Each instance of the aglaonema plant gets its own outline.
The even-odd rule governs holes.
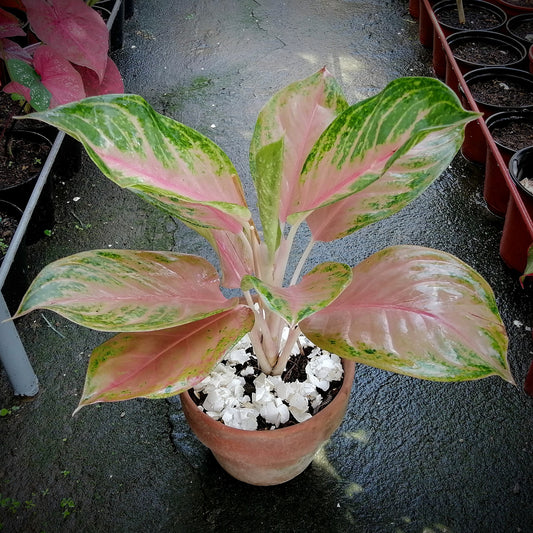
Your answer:
[[[419,378],[444,381],[470,380],[496,374],[513,383],[506,359],[507,337],[491,288],[481,275],[451,254],[419,246],[389,246],[353,267],[333,261],[322,263],[303,275],[304,265],[316,241],[332,242],[399,211],[430,185],[451,161],[462,143],[464,126],[479,115],[463,110],[455,94],[437,79],[414,77],[396,79],[377,95],[349,107],[336,80],[324,69],[279,91],[260,112],[251,141],[250,156],[251,176],[256,187],[261,232],[253,221],[236,170],[222,149],[200,133],[156,112],[137,95],[100,95],[31,116],[60,128],[82,142],[91,158],[107,177],[164,210],[204,236],[218,253],[222,281],[216,268],[202,257],[166,251],[94,250],[76,254],[47,265],[32,283],[15,316],[37,309],[50,309],[85,327],[119,333],[92,352],[80,405],[139,397],[160,398],[178,394],[200,382],[235,343],[248,333],[262,371],[280,375],[301,332],[317,345],[346,359]],[[305,222],[312,236],[292,272],[287,272],[297,230]],[[220,287],[243,289],[241,297],[226,298]]]

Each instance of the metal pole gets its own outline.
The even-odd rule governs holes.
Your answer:
[[[0,359],[5,369],[11,384],[14,390],[14,395],[29,396],[35,396],[39,390],[38,380],[32,368],[13,321],[9,320],[10,314],[2,294],[0,292]]]

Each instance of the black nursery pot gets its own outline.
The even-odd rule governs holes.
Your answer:
[[[510,36],[496,32],[479,30],[456,32],[446,38],[456,62],[462,74],[480,68],[498,66],[503,66],[511,68],[525,68],[528,62],[527,49],[522,43]],[[450,62],[448,60],[446,71],[446,84],[456,92],[458,91],[458,84],[457,77]]]
[[[24,177],[15,182],[4,183],[0,180],[0,199],[12,202],[20,208],[24,209],[28,201],[45,161],[52,143],[49,138],[39,132],[20,130],[10,132],[8,140],[3,141],[10,145],[9,149],[13,155],[13,164],[16,165],[18,160],[17,156],[32,151],[31,146],[38,146],[44,144],[49,148],[38,159],[35,164],[28,168]],[[39,148],[35,153],[41,153]]]
[[[23,214],[22,210],[14,204],[10,202],[4,200],[0,200],[0,220],[6,218],[13,219],[16,223],[17,226],[20,221]],[[3,250],[0,253],[0,266],[2,265],[5,254]],[[3,243],[8,245],[10,241]],[[16,226],[12,229],[16,231]],[[4,236],[0,234],[0,238]]]
[[[487,67],[466,72],[464,79],[474,100],[485,120],[494,113],[516,109],[523,110],[533,110],[533,74],[523,70],[504,67]],[[486,156],[486,141],[478,121],[468,123],[465,129],[465,140],[461,149],[464,156],[471,161],[484,164]],[[463,105],[468,108],[469,103],[460,86],[459,93]],[[480,92],[481,84],[488,84],[488,89],[485,95]]]
[[[528,146],[516,152],[511,158],[509,162],[509,173],[519,189],[525,194],[531,198],[533,198],[533,146]]]
[[[517,150],[526,147],[523,145],[519,145],[516,141],[518,131],[533,131],[533,111],[517,111],[499,112],[490,116],[486,121],[486,125],[507,168],[510,160]],[[488,208],[497,215],[504,216],[507,209],[509,197],[509,189],[504,174],[504,169],[500,168],[492,151],[488,149],[486,154],[484,188],[484,197]],[[506,130],[510,133],[504,137],[513,139],[512,144],[503,140],[501,134],[502,130]]]
[[[502,9],[483,0],[464,0],[463,4],[466,20],[465,24],[461,24],[459,20],[456,0],[442,0],[433,7],[434,14],[445,37],[460,31],[475,30],[498,31],[503,31],[507,20],[507,15]],[[433,65],[436,75],[440,78],[444,78],[446,73],[446,55],[444,51],[443,46],[436,32],[434,32],[433,49]]]
[[[527,47],[531,46],[533,43],[533,12],[514,16],[508,19],[505,27],[508,34],[523,44]]]

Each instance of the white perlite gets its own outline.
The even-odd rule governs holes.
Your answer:
[[[250,395],[245,394],[245,378],[241,375],[237,375],[235,365],[244,364],[252,357],[245,351],[250,345],[249,337],[245,336],[226,357],[224,361],[217,365],[208,377],[193,388],[198,397],[200,392],[206,395],[203,405],[199,407],[215,420],[221,420],[227,425],[239,429],[254,430],[258,428],[258,418],[260,414],[273,429],[288,421],[291,413],[299,423],[311,418],[310,409],[314,409],[322,403],[322,396],[317,388],[327,392],[331,382],[342,380],[343,372],[341,360],[338,356],[315,347],[308,357],[309,361],[306,368],[307,381],[283,382],[280,376],[269,376],[262,373],[254,380],[255,392]],[[303,346],[313,346],[308,339],[302,336],[299,343]],[[255,373],[250,365],[240,373],[246,375]]]

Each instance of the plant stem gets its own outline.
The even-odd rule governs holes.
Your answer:
[[[277,360],[278,350],[274,344],[270,329],[263,315],[263,310],[261,306],[258,311],[249,291],[245,291],[244,296],[249,306],[254,311],[256,323],[253,328],[249,333],[255,353],[262,370],[266,373],[270,373]]]
[[[279,375],[283,372],[285,368],[292,351],[292,349],[298,339],[300,332],[298,325],[295,325],[289,330],[289,334],[287,338],[286,342],[280,355],[277,362],[272,371],[272,375]]]
[[[457,1],[457,5],[459,18],[459,23],[461,24],[465,24],[466,22],[465,15],[464,11],[463,0],[455,0]]]
[[[302,254],[296,268],[294,272],[291,280],[290,285],[296,284],[298,280],[304,265],[307,260],[316,241],[311,237],[311,238],[306,248]]]

